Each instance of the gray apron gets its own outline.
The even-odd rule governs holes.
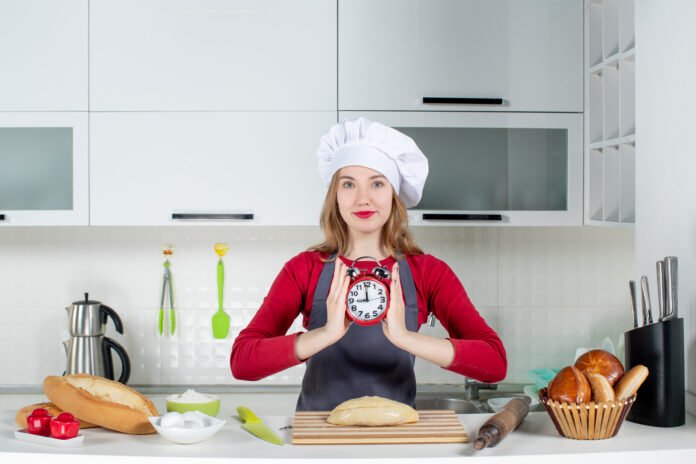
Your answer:
[[[329,411],[348,399],[364,396],[381,396],[413,406],[416,392],[416,383],[414,369],[415,356],[394,346],[384,335],[381,323],[370,326],[363,326],[353,323],[343,337],[336,343],[317,353],[308,360],[296,409],[300,411]],[[334,272],[335,261],[329,261],[324,264],[315,292],[310,315],[308,331],[325,326],[327,318],[326,311],[326,301]],[[402,259],[398,261],[405,306],[405,320],[407,329],[416,332],[418,328],[418,316],[417,295],[411,272],[406,260]]]

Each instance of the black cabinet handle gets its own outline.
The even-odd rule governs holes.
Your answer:
[[[472,98],[466,97],[462,98],[452,97],[423,97],[423,104],[458,104],[481,105],[503,105],[503,98]]]
[[[423,213],[422,218],[424,220],[465,221],[502,221],[503,219],[502,214],[471,214],[449,213]]]
[[[4,221],[5,219],[5,214],[0,214],[0,221]]]
[[[254,214],[252,213],[172,213],[172,220],[254,220]]]

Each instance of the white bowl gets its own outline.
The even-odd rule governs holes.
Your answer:
[[[521,398],[518,396],[513,397],[496,397],[488,399],[487,402],[489,406],[494,412],[498,412],[503,406],[511,400],[515,398]],[[531,407],[539,403],[538,397],[536,400],[532,399],[532,404],[531,402],[530,406]]]
[[[191,444],[201,442],[211,437],[220,430],[226,421],[215,418],[204,414],[198,411],[188,413],[195,414],[201,418],[205,426],[201,428],[167,427],[162,427],[161,422],[162,416],[154,416],[148,418],[157,432],[166,439],[174,443],[181,444]]]

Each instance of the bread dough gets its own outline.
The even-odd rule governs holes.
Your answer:
[[[376,396],[365,396],[346,401],[337,406],[331,413],[327,419],[330,424],[341,425],[380,426],[386,426],[417,422],[419,418],[418,412],[412,408],[402,403],[388,399]]]

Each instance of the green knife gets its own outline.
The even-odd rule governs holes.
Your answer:
[[[263,423],[248,407],[241,406],[236,408],[239,418],[243,421],[242,428],[254,435],[264,440],[277,445],[283,445],[284,443],[277,435],[266,426]]]

